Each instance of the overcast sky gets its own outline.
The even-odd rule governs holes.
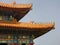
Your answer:
[[[32,9],[25,17],[20,20],[20,21],[25,22],[29,22],[31,20],[36,22],[37,23],[41,23],[39,22],[43,23],[45,23],[49,22],[47,23],[51,22],[55,22],[55,29],[50,31],[50,32],[47,33],[35,39],[34,42],[35,44],[33,45],[60,45],[60,0],[14,0],[17,1],[15,2],[19,4],[22,3],[32,3],[33,5]],[[13,1],[11,0],[0,0],[0,2],[4,2],[11,3]]]

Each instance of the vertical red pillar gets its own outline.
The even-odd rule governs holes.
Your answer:
[[[14,45],[19,45],[16,43],[14,43]]]
[[[30,45],[33,45],[33,43],[30,43]]]

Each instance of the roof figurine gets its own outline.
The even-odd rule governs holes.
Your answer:
[[[17,3],[14,1],[10,4],[14,4],[13,5]]]

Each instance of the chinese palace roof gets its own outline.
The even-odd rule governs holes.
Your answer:
[[[7,30],[12,29],[13,30],[17,30],[28,31],[32,33],[35,33],[33,34],[37,36],[35,37],[40,36],[46,33],[52,29],[54,29],[54,23],[42,23],[38,24],[34,23],[28,23],[18,22],[12,23],[14,22],[9,22],[1,23],[0,21],[0,29]]]
[[[52,29],[54,29],[54,23],[38,23],[40,24],[36,23],[29,23],[17,22],[13,21],[15,22],[11,21],[13,22],[7,21],[3,22],[5,21],[0,21],[0,29],[6,30],[13,29],[11,30],[16,30],[29,31],[30,35],[32,33],[37,37],[42,35],[46,33]],[[10,4],[2,3],[0,1],[0,13],[3,14],[8,13],[14,16],[17,20],[18,21],[23,17],[31,10],[32,6],[31,4],[16,4],[15,2]]]
[[[3,14],[8,12],[10,14],[14,16],[17,20],[18,21],[23,17],[31,10],[32,6],[31,4],[17,4],[14,2],[10,4],[8,4],[0,2],[0,12],[3,13]]]

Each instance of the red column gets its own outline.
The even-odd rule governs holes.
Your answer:
[[[14,45],[19,45],[16,43],[14,43]]]
[[[33,45],[33,43],[30,43],[30,45]]]

